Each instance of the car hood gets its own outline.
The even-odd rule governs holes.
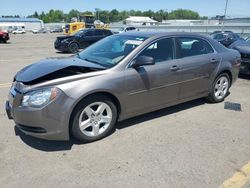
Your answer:
[[[24,68],[17,73],[14,79],[16,81],[22,82],[28,84],[33,84],[49,80],[77,74],[85,73],[98,70],[102,70],[106,69],[106,68],[100,65],[96,64],[83,60],[80,59],[76,57],[72,57],[68,58],[50,58],[42,60],[36,63],[30,65]]]
[[[71,39],[72,39],[76,36],[70,35],[68,36],[61,36],[57,37],[58,40]]]

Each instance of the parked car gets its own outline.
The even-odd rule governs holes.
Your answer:
[[[210,38],[199,34],[179,32],[170,33],[162,32],[129,32],[121,34],[113,35],[101,40],[75,55],[67,58],[50,58],[28,66],[24,68],[15,75],[13,84],[10,90],[9,98],[6,104],[6,111],[9,118],[14,120],[17,127],[26,134],[40,138],[56,140],[68,140],[71,135],[82,141],[87,142],[95,141],[108,135],[114,130],[116,122],[132,117],[198,98],[205,97],[210,101],[215,103],[223,101],[228,94],[230,86],[237,80],[240,64],[240,56],[239,52],[227,48]]]
[[[250,75],[250,38],[249,38],[245,40],[239,40],[231,44],[229,47],[230,48],[237,50],[241,55],[242,60],[240,69],[240,73],[242,74],[246,74]]]
[[[110,30],[102,29],[82,29],[75,33],[75,34],[67,36],[63,36],[57,37],[56,41],[54,43],[54,48],[58,50],[64,52],[76,53],[80,50],[78,49],[83,49],[99,40],[104,38],[107,36],[112,35],[112,33]]]
[[[0,42],[8,43],[6,42],[9,40],[9,36],[8,32],[0,31]]]
[[[218,32],[217,31],[213,33],[212,32],[211,37],[216,40],[222,44],[227,47],[233,43],[234,42],[238,40],[242,40],[240,36],[237,34],[230,31]]]
[[[50,30],[50,33],[58,33],[63,32],[63,29],[61,28],[54,28]]]
[[[12,33],[15,34],[25,34],[27,32],[23,29],[16,29],[18,30],[13,30]]]
[[[119,33],[127,32],[132,31],[136,31],[138,30],[134,27],[122,27],[121,29],[120,27]]]
[[[43,34],[47,33],[47,30],[45,29],[41,29],[39,30],[32,30],[33,35],[34,34],[43,33]]]

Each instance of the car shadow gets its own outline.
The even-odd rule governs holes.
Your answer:
[[[70,54],[74,55],[74,53],[68,52],[66,52],[56,51],[57,54]]]
[[[174,106],[163,109],[153,112],[142,115],[117,123],[116,128],[116,130],[127,128],[143,122],[147,121],[164,116],[176,113],[193,107],[202,105],[206,103],[204,99],[198,99],[191,101]],[[76,140],[72,138],[68,141],[52,141],[35,138],[25,134],[16,127],[15,126],[15,130],[16,136],[19,136],[22,141],[29,146],[35,149],[47,152],[49,152],[71,150],[71,149],[73,145],[78,145],[87,144],[89,143],[83,143]]]
[[[116,127],[117,129],[121,129],[136,125],[137,124],[154,119],[164,116],[176,113],[193,107],[202,105],[206,103],[206,101],[202,98],[200,99],[198,99],[184,103],[180,104],[170,107],[166,108],[156,111],[145,114],[135,117],[119,122]]]
[[[239,74],[239,78],[241,79],[250,80],[250,75],[243,74]]]

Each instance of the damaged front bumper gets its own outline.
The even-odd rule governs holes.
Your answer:
[[[240,74],[245,74],[250,75],[250,58],[242,58],[240,70]]]
[[[17,128],[26,134],[35,137],[50,140],[69,140],[69,122],[71,109],[70,109],[73,104],[73,100],[67,96],[63,93],[58,96],[55,100],[43,107],[39,108],[26,107],[20,106],[21,102],[22,94],[18,93],[14,96],[10,94],[9,99],[6,103],[5,108],[7,115],[9,119],[13,119],[15,123]]]

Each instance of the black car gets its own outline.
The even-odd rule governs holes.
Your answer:
[[[237,34],[230,31],[220,31],[222,32],[215,31],[217,32],[213,32],[210,36],[214,39],[221,43],[222,44],[227,47],[229,46],[236,41],[241,39],[241,37]]]
[[[242,61],[241,63],[240,72],[242,74],[246,74],[250,75],[250,38],[249,38],[245,40],[239,40],[231,44],[229,47],[230,48],[234,49],[240,52]]]
[[[75,33],[75,34],[67,36],[63,36],[57,37],[57,38],[54,44],[55,48],[56,49],[60,51],[65,52],[77,53],[80,50],[78,49],[83,49],[99,40],[104,38],[113,34],[110,30],[102,29],[82,29]]]

